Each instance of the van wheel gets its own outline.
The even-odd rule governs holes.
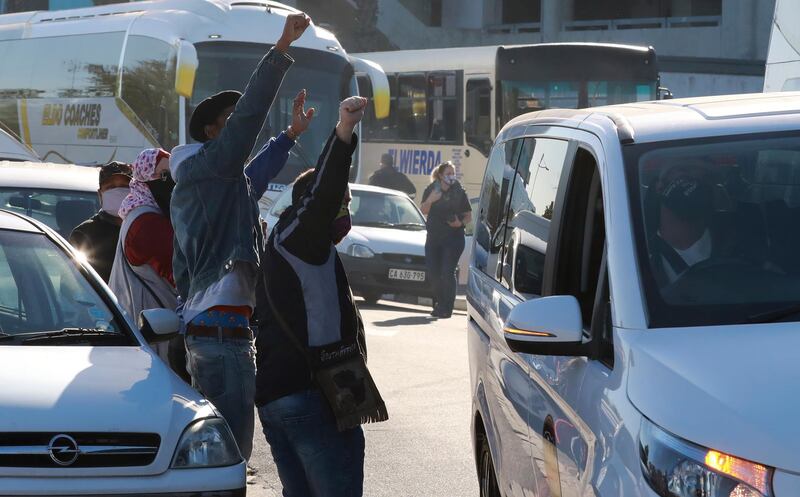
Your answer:
[[[369,305],[375,305],[380,298],[382,297],[382,294],[377,293],[373,292],[365,292],[361,295],[365,302]]]
[[[488,442],[485,437],[481,437],[481,441],[479,461],[479,475],[480,497],[501,497],[500,491],[498,485],[495,471]]]

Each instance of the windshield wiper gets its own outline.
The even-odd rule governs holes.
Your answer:
[[[398,223],[393,225],[393,227],[400,228],[425,228],[425,225],[420,223]]]
[[[354,223],[359,226],[374,227],[394,227],[396,226],[392,223],[384,221],[365,221],[363,222],[362,222]]]
[[[99,338],[103,339],[107,338],[119,340],[121,338],[125,338],[124,334],[114,331],[108,331],[100,329],[84,328],[65,328],[61,330],[43,332],[32,334],[27,334],[28,338],[23,339],[21,343],[29,343],[49,341],[53,340],[90,339]]]
[[[752,315],[747,317],[747,321],[750,323],[769,323],[778,321],[784,318],[795,314],[800,313],[800,303],[787,306],[762,313]]]

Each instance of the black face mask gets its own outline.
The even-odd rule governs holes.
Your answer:
[[[170,218],[170,200],[175,184],[170,175],[166,174],[160,179],[146,182],[156,202],[164,215]]]

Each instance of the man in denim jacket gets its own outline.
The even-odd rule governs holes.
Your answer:
[[[257,204],[258,194],[263,194],[262,185],[252,185],[245,172],[245,164],[286,72],[293,61],[286,52],[290,44],[301,36],[311,22],[306,14],[289,14],[281,38],[259,64],[240,98],[236,92],[223,92],[208,98],[195,109],[190,124],[190,134],[199,143],[176,148],[171,158],[170,169],[176,183],[170,208],[175,235],[173,269],[176,285],[183,300],[182,311],[186,329],[187,362],[193,385],[216,405],[230,426],[244,458],[249,458],[252,448],[254,417],[255,350],[249,322],[255,303],[255,287],[259,254],[263,241]],[[310,119],[311,111],[303,117]]]

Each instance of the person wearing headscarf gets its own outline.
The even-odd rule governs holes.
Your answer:
[[[175,184],[169,173],[169,153],[160,149],[147,149],[141,152],[132,166],[133,179],[130,183],[130,192],[123,201],[118,213],[122,223],[109,285],[125,311],[136,321],[143,310],[155,308],[175,309],[177,305],[177,293],[172,273],[173,241],[174,235],[169,216],[171,194]],[[151,344],[162,359],[169,364],[169,342]],[[171,364],[180,375],[182,369],[181,365]]]

